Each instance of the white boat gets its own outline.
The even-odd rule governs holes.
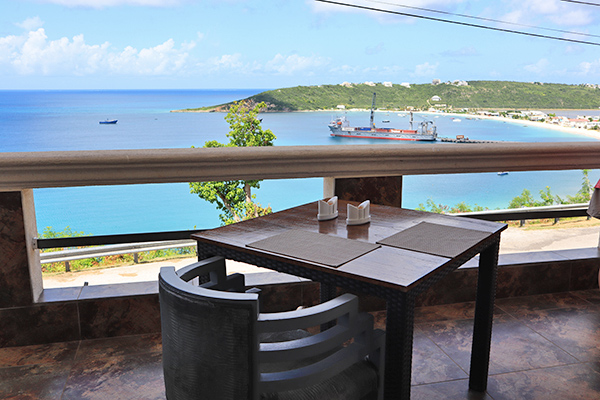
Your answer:
[[[359,138],[398,140],[421,141],[433,141],[437,140],[437,129],[432,121],[424,121],[420,123],[417,129],[413,129],[413,112],[410,113],[410,129],[382,128],[377,128],[374,123],[374,110],[376,94],[374,92],[370,118],[370,127],[351,127],[346,117],[344,116],[336,118],[327,125],[331,131],[330,135],[336,137]]]

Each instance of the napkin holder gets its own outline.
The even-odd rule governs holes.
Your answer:
[[[339,197],[335,196],[326,201],[322,200],[318,200],[318,210],[317,219],[320,221],[330,220],[338,217],[338,198]]]
[[[347,225],[359,225],[368,223],[371,219],[370,212],[370,202],[371,201],[367,200],[356,206],[349,204],[347,206],[347,219],[346,221]]]

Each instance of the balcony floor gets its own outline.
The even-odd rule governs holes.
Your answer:
[[[499,299],[496,303],[488,392],[484,394],[468,393],[468,375],[473,308],[473,303],[465,303],[421,308],[417,310],[415,320],[412,399],[496,399],[545,399],[600,399],[600,290],[583,291],[505,299]],[[161,334],[144,335],[21,347],[0,348],[0,399],[164,399],[161,359]],[[377,321],[382,323],[385,317],[383,313],[376,313]]]

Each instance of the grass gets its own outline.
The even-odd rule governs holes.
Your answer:
[[[134,253],[91,258],[69,261],[70,272],[85,270],[104,269],[161,261],[173,259],[195,257],[196,253],[195,247],[185,247],[179,248],[159,250],[138,253],[138,262],[136,263],[134,259]],[[42,272],[44,275],[51,274],[58,274],[67,272],[65,262],[54,263],[42,264]]]
[[[585,217],[573,217],[571,218],[562,218],[557,222],[553,219],[527,220],[521,229],[528,230],[540,230],[557,229],[580,228],[600,226],[600,220],[591,218],[589,220]],[[520,226],[520,221],[508,221],[508,226]]]

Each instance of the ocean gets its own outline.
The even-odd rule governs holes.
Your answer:
[[[208,140],[227,141],[228,126],[222,113],[171,113],[170,110],[215,105],[245,98],[264,90],[156,90],[56,91],[0,91],[0,152],[71,150],[88,150],[201,147]],[[186,183],[133,185],[40,189],[34,189],[37,222],[40,233],[47,227],[60,232],[68,226],[75,231],[98,235],[211,228],[219,225],[218,213],[212,205],[191,194]],[[492,173],[419,176],[405,176],[403,188],[403,207],[415,208],[431,199],[436,203],[452,206],[461,202],[493,209],[505,207],[526,188],[535,196],[547,186],[558,196],[573,195],[580,189],[583,176],[581,171],[542,171],[538,172],[515,172],[502,176]],[[451,137],[461,134],[471,139],[531,142],[587,141],[594,139],[574,134],[506,122],[460,118],[460,123],[446,115],[435,116],[415,114],[415,123],[423,118],[434,119],[440,136]],[[335,114],[327,112],[261,113],[262,125],[276,133],[276,146],[354,144],[381,144],[381,140],[333,138],[329,136],[327,124]],[[255,196],[262,205],[269,205],[276,211],[322,198],[322,178],[303,179],[263,181]],[[408,127],[408,117],[400,113],[380,111],[376,113],[376,122],[389,119],[387,126]],[[352,125],[368,125],[369,112],[346,112]],[[557,111],[563,115],[598,115],[597,111]],[[118,119],[117,125],[102,125],[97,122],[108,119]],[[600,171],[593,170],[589,177],[594,183],[600,176]],[[438,142],[430,146],[450,145]],[[399,144],[390,140],[390,146]]]

